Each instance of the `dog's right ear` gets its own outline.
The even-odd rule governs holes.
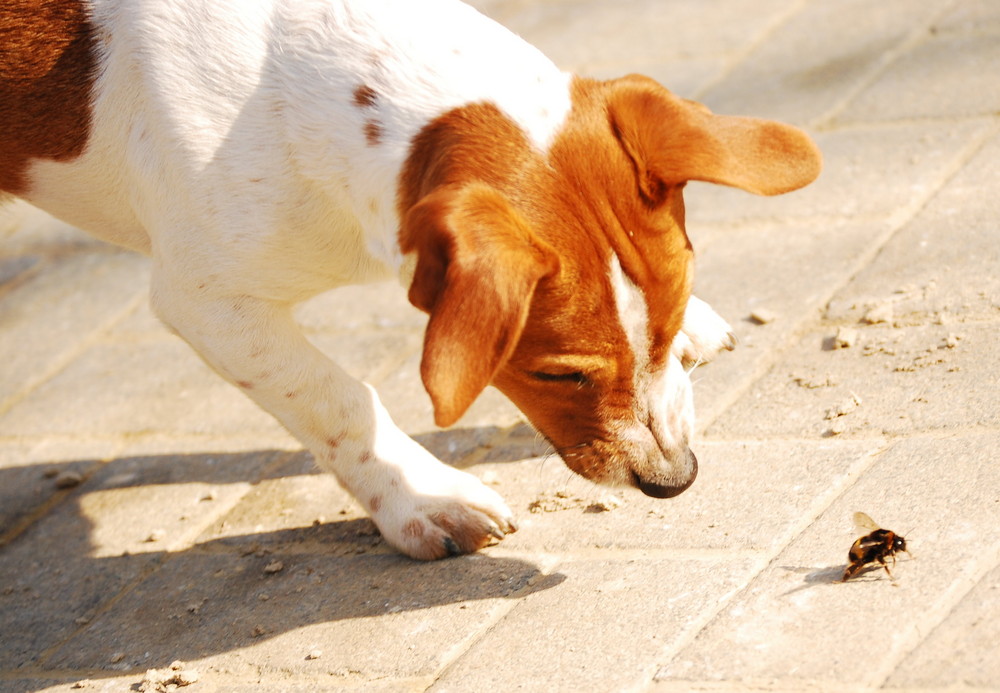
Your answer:
[[[636,167],[640,190],[647,199],[657,202],[664,188],[691,180],[705,181],[740,188],[759,195],[775,195],[798,189],[813,181],[820,174],[822,159],[819,149],[807,134],[795,127],[774,121],[745,117],[716,115],[699,103],[677,97],[652,79],[638,75],[631,75],[615,81],[609,103],[609,115],[616,135]]]
[[[443,186],[430,193],[407,212],[400,235],[403,252],[416,252],[417,264],[408,296],[412,304],[430,314],[421,366],[422,379],[434,405],[436,423],[440,426],[453,425],[512,355],[527,319],[535,289],[542,278],[555,273],[559,266],[555,251],[539,239],[499,192],[482,183],[459,186]]]

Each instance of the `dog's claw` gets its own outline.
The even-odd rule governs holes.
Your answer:
[[[495,525],[490,525],[489,532],[491,536],[498,540],[503,540],[506,535],[504,531],[499,527]]]
[[[445,537],[444,542],[444,546],[448,555],[451,556],[456,556],[462,554],[462,551],[458,544],[450,537]]]

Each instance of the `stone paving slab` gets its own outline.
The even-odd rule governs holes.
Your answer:
[[[879,440],[858,441],[782,441],[696,444],[700,470],[697,484],[682,495],[670,500],[652,499],[630,489],[603,489],[572,476],[558,459],[478,466],[475,471],[503,495],[517,515],[521,530],[503,541],[503,549],[527,553],[591,552],[595,550],[658,551],[722,551],[754,555],[777,549],[801,530],[800,519],[816,506],[824,506],[871,463],[871,458],[884,444]],[[748,515],[756,517],[752,525],[744,521]]]
[[[148,291],[141,275],[148,261],[122,250],[97,253],[75,254],[54,260],[38,273],[13,287],[0,305],[0,324],[18,338],[0,341],[0,361],[5,365],[0,371],[0,414],[13,404],[12,400],[27,386],[42,379],[73,357],[94,332],[124,316]]]
[[[921,644],[903,660],[887,682],[888,687],[929,689],[957,684],[971,688],[993,688],[1000,679],[1000,658],[997,654],[997,645],[1000,641],[1000,622],[992,616],[1000,612],[1000,568],[995,568],[965,594],[943,622],[939,624]],[[963,568],[960,564],[955,566],[939,561],[939,568],[944,571]],[[987,551],[989,546],[983,546],[982,551]]]
[[[339,677],[359,681],[432,675],[457,650],[509,608],[509,599],[537,590],[545,590],[565,579],[557,574],[545,578],[537,566],[527,561],[479,555],[459,562],[416,563],[394,554],[346,559],[323,555],[207,553],[200,549],[170,558],[155,574],[131,591],[116,607],[51,656],[46,664],[61,669],[102,668],[124,670],[166,666],[179,658],[204,672],[240,672],[266,675]],[[308,656],[321,649],[320,657]]]
[[[805,335],[792,351],[789,358],[776,365],[706,431],[707,436],[724,438],[813,437],[833,435],[903,435],[907,432],[996,426],[1000,421],[996,380],[982,374],[1000,372],[1000,350],[995,349],[997,324],[931,325],[908,328],[870,326],[859,330],[858,345],[849,349],[829,350],[837,328],[822,328]]]
[[[560,563],[557,570],[567,578],[563,584],[522,599],[516,608],[437,681],[430,691],[507,690],[623,690],[647,679],[650,661],[689,630],[698,627],[701,614],[733,591],[757,568],[753,558],[711,559],[705,561],[637,556],[618,560],[598,558]],[[482,661],[513,662],[513,666],[481,667]]]
[[[1000,539],[983,536],[979,529],[1000,522],[1000,497],[993,458],[1000,436],[994,433],[975,436],[907,439],[892,447],[842,496],[746,587],[698,637],[658,671],[657,681],[790,680],[794,682],[824,681],[850,687],[879,686],[898,666],[903,655],[937,625],[1000,556]],[[912,560],[899,560],[891,581],[880,568],[846,584],[839,581],[853,537],[849,518],[855,510],[866,511],[874,520],[911,538]],[[938,668],[930,685],[943,687],[956,682]],[[987,658],[989,649],[970,652],[970,658]],[[949,469],[948,480],[941,479],[941,467]],[[996,685],[995,677],[985,685]]]
[[[1000,277],[996,270],[1000,262],[1000,245],[997,241],[997,220],[1000,216],[1000,198],[985,191],[1000,188],[1000,136],[993,136],[975,155],[933,198],[915,219],[890,240],[877,258],[831,301],[826,312],[827,319],[845,322],[860,320],[870,308],[891,302],[893,314],[908,322],[915,315],[932,315],[949,322],[1000,319]]]

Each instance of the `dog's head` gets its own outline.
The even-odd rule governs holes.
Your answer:
[[[648,78],[635,76],[609,82],[575,79],[570,116],[545,152],[533,148],[515,124],[491,104],[476,104],[452,111],[428,126],[415,141],[401,184],[401,248],[417,257],[409,297],[413,304],[429,313],[421,372],[440,426],[452,425],[486,386],[492,382],[522,410],[573,470],[596,482],[637,487],[650,496],[670,497],[691,484],[698,466],[689,446],[693,425],[690,378],[670,347],[680,328],[692,285],[692,249],[685,231],[683,189],[688,180],[708,181],[771,196],[804,186],[818,175],[821,157],[812,141],[798,129],[770,121],[714,115],[702,105],[678,98]]]

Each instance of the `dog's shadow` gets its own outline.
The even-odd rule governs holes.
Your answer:
[[[482,553],[427,563],[406,559],[384,543],[373,523],[357,511],[337,510],[350,502],[330,478],[314,470],[308,454],[261,450],[252,453],[176,455],[123,458],[100,463],[85,461],[0,469],[0,622],[5,623],[0,670],[74,671],[105,672],[109,676],[222,655],[313,625],[314,646],[327,651],[323,666],[332,668],[358,646],[345,643],[346,632],[374,643],[380,628],[421,628],[428,610],[461,608],[446,619],[460,630],[487,623],[498,599],[520,598],[563,582],[562,574],[547,574],[525,560]],[[160,523],[169,528],[165,537],[146,532]],[[75,475],[83,482],[69,489],[58,488]],[[321,500],[329,492],[334,496],[327,505]],[[292,658],[306,659],[307,649]]]

